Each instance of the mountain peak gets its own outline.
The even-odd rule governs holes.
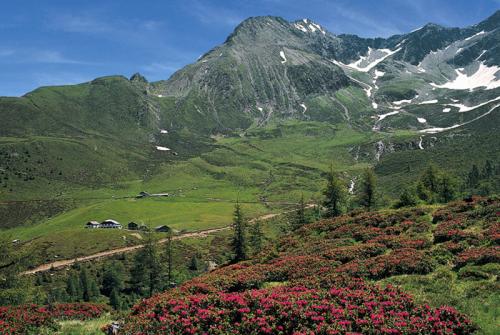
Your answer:
[[[323,34],[324,35],[326,34],[326,30],[316,23],[310,19],[306,18],[304,18],[304,19],[296,21],[293,23],[294,27],[305,33],[316,33],[318,32]]]
[[[500,10],[497,10],[496,12],[486,19],[477,25],[480,29],[488,31],[494,30],[500,26]]]

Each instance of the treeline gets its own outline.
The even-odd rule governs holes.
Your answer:
[[[188,248],[180,242],[175,246],[172,240],[172,234],[168,233],[167,242],[160,244],[155,238],[155,233],[145,233],[145,246],[133,254],[125,254],[118,256],[114,259],[105,260],[95,263],[76,263],[65,271],[49,271],[38,274],[34,277],[25,275],[20,273],[29,263],[31,253],[24,245],[24,248],[5,237],[0,240],[0,251],[3,255],[3,259],[0,263],[0,305],[18,305],[27,303],[48,304],[67,302],[95,302],[108,304],[117,310],[128,309],[141,298],[149,297],[154,294],[172,287],[207,270],[207,266],[202,257],[195,248]]]

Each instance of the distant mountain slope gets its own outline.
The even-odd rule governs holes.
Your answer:
[[[19,98],[0,98],[0,154],[7,158],[0,162],[0,198],[27,197],[40,194],[53,196],[68,188],[99,185],[134,179],[141,180],[155,174],[162,164],[195,156],[214,149],[220,137],[234,137],[242,140],[255,129],[274,125],[291,120],[321,122],[340,127],[347,127],[366,134],[367,142],[345,153],[357,161],[360,149],[369,164],[379,165],[378,171],[395,171],[383,168],[386,159],[400,159],[398,167],[405,165],[409,156],[422,158],[422,164],[431,160],[449,164],[458,160],[470,165],[473,157],[488,157],[495,161],[500,159],[498,151],[492,150],[500,145],[500,138],[495,135],[500,104],[500,10],[481,23],[465,28],[448,28],[430,24],[410,33],[383,38],[363,38],[353,35],[335,35],[308,18],[292,22],[272,16],[250,18],[242,22],[224,42],[166,80],[150,83],[138,73],[129,79],[122,76],[103,77],[84,84],[40,88]],[[392,175],[383,175],[390,181]]]

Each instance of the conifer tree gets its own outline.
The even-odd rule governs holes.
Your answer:
[[[493,164],[490,160],[486,160],[485,164],[483,168],[482,175],[483,178],[487,179],[492,177],[495,169]]]
[[[467,186],[471,188],[475,188],[477,187],[479,183],[480,175],[478,167],[474,164],[473,165],[467,177]]]
[[[195,272],[200,270],[200,264],[198,256],[195,254],[192,255],[189,266],[189,270],[194,271],[196,271]]]
[[[303,194],[302,193],[297,209],[294,213],[294,216],[292,220],[292,230],[296,230],[305,225],[308,223],[308,219],[307,219],[305,211],[306,211],[306,205],[305,203]]]
[[[98,296],[99,294],[97,286],[95,279],[89,271],[84,267],[83,266],[80,272],[80,282],[82,290],[82,295],[83,301],[89,302],[95,300]]]
[[[366,169],[363,178],[361,188],[360,201],[360,205],[364,207],[369,211],[375,206],[376,200],[376,177],[372,169]]]
[[[247,258],[247,252],[246,229],[246,224],[239,202],[236,202],[233,218],[233,228],[234,234],[232,242],[232,246],[234,255],[233,261],[236,262],[244,260]]]
[[[437,167],[433,164],[430,164],[424,172],[421,178],[421,181],[424,187],[426,187],[431,193],[435,193],[435,194],[439,192],[439,176],[440,172]]]
[[[81,300],[83,297],[82,289],[80,281],[76,273],[74,271],[68,276],[66,284],[66,290],[68,297],[69,301],[75,302]]]
[[[327,209],[326,216],[329,217],[333,217],[341,215],[346,204],[347,194],[347,189],[346,187],[335,174],[332,168],[328,176],[326,189],[324,191],[325,200],[324,201],[324,205]]]
[[[172,229],[169,228],[167,237],[166,250],[167,273],[167,280],[169,287],[171,284],[173,279],[172,277],[173,259],[172,240],[173,234]]]
[[[124,273],[123,264],[116,262],[114,262],[104,271],[102,283],[102,291],[104,295],[110,297],[111,293],[113,289],[120,291],[124,288]]]
[[[447,174],[443,174],[441,178],[440,196],[442,201],[444,202],[448,202],[456,198],[456,189],[457,188],[455,180],[449,175]]]
[[[400,195],[399,200],[396,205],[396,208],[398,208],[410,206],[415,206],[417,203],[417,199],[414,190],[411,189],[407,187],[404,187]]]
[[[256,220],[254,224],[250,226],[249,231],[249,244],[254,254],[258,254],[262,251],[264,235],[262,229],[262,225],[260,220]]]
[[[117,310],[121,309],[122,305],[122,303],[120,295],[118,290],[117,289],[113,289],[110,294],[110,299],[109,297],[110,303],[110,304],[113,308],[113,309]]]
[[[156,244],[150,232],[143,248],[136,255],[134,259],[134,263],[131,269],[131,285],[134,290],[141,295],[152,296],[154,292],[160,288],[161,276],[161,265]]]

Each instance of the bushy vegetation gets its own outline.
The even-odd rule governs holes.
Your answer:
[[[434,304],[433,299],[446,304],[443,293],[436,296],[427,295],[425,300],[417,294],[418,304],[409,296],[389,286],[385,288],[366,283],[365,280],[404,282],[404,278],[426,278],[446,270],[461,277],[455,285],[469,285],[471,278],[461,270],[465,266],[498,265],[498,242],[492,232],[497,231],[499,202],[494,199],[474,198],[467,201],[456,202],[436,211],[429,207],[346,215],[305,225],[294,233],[285,235],[278,244],[252,260],[225,267],[187,282],[179,288],[156,296],[137,305],[126,322],[126,333],[168,331],[185,333],[201,331],[218,334],[218,324],[233,332],[278,333],[308,332],[320,329],[326,333],[338,333],[378,331],[397,334],[417,332],[414,322],[428,334],[444,334],[448,332],[466,334],[473,333],[477,325],[484,334],[491,333],[494,321],[480,309],[469,310],[477,324],[473,325],[462,315],[449,307],[430,308],[422,303]],[[493,287],[485,285],[476,297],[469,297],[469,303],[476,306],[486,294],[491,294]],[[465,234],[461,239],[455,232],[443,240],[441,231],[451,224]],[[494,273],[478,272],[474,281],[483,280],[485,284],[495,277]],[[282,320],[283,315],[290,316],[302,321],[295,323]],[[450,240],[458,238],[461,249],[449,244]],[[383,297],[390,297],[390,303],[376,298],[379,294]],[[376,317],[377,305],[384,306]],[[366,310],[368,301],[373,304],[372,309]],[[392,317],[403,315],[403,319],[391,320]],[[182,330],[175,328],[180,324],[185,326]],[[407,299],[405,303],[399,305],[400,299]],[[357,295],[369,295],[357,300]],[[336,315],[333,309],[343,311]]]

